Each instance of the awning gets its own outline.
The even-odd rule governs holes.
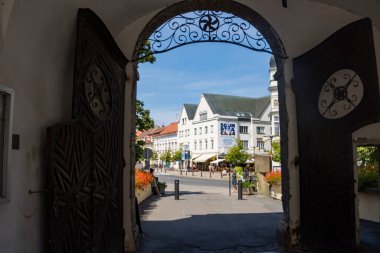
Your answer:
[[[196,155],[192,155],[191,159],[193,160],[201,156],[200,154],[194,154]]]
[[[225,161],[225,159],[218,159],[209,163],[213,164],[217,164],[223,161]]]
[[[200,156],[193,160],[193,162],[199,163],[200,162],[204,162],[213,157],[217,155],[215,154],[204,154]]]

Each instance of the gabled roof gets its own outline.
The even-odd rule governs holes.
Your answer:
[[[142,131],[142,132],[140,131],[136,131],[136,135],[137,139],[144,139],[145,137],[154,135],[159,134],[163,129],[164,131],[164,127],[154,126],[156,127],[146,130]]]
[[[213,94],[203,94],[203,95],[211,109],[214,114],[218,114],[222,116],[234,116],[242,118],[260,118],[269,104],[270,104],[270,96],[267,96],[259,98],[252,98],[246,97],[225,95]]]
[[[165,135],[170,134],[177,133],[178,129],[178,122],[174,122],[170,124],[163,129],[159,134],[161,137],[161,135]]]
[[[186,104],[182,105],[184,106],[186,112],[189,119],[189,120],[193,120],[195,115],[196,110],[198,105],[196,104]]]

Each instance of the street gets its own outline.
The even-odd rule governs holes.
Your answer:
[[[160,181],[164,181],[169,185],[164,196],[152,196],[140,205],[140,210],[143,234],[142,244],[140,248],[140,253],[193,252],[260,252],[277,249],[275,242],[277,226],[282,216],[282,205],[280,201],[257,195],[244,195],[242,200],[237,200],[237,192],[229,196],[228,185],[228,180],[220,180],[201,178],[184,177],[162,173],[155,173]],[[180,179],[180,200],[174,200],[174,179]]]

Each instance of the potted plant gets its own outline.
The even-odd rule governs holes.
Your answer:
[[[269,184],[270,190],[270,196],[274,198],[281,198],[279,197],[282,192],[281,185],[281,171],[271,171],[265,175],[265,181]]]
[[[255,186],[256,185],[252,182],[248,180],[247,180],[242,183],[243,193],[244,194],[250,195],[254,194]]]
[[[158,181],[158,188],[161,195],[164,195],[165,194],[165,190],[167,186],[166,182],[162,182]]]

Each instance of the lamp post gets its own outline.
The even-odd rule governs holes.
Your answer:
[[[267,135],[269,136],[265,136],[263,137],[267,139],[265,140],[270,140],[270,151],[272,154],[272,143],[274,136],[272,135]]]
[[[279,140],[279,136],[275,135],[267,135],[269,136],[265,136],[263,137],[267,140],[264,141],[270,140],[270,151],[272,154],[272,146],[273,140],[277,141]]]

